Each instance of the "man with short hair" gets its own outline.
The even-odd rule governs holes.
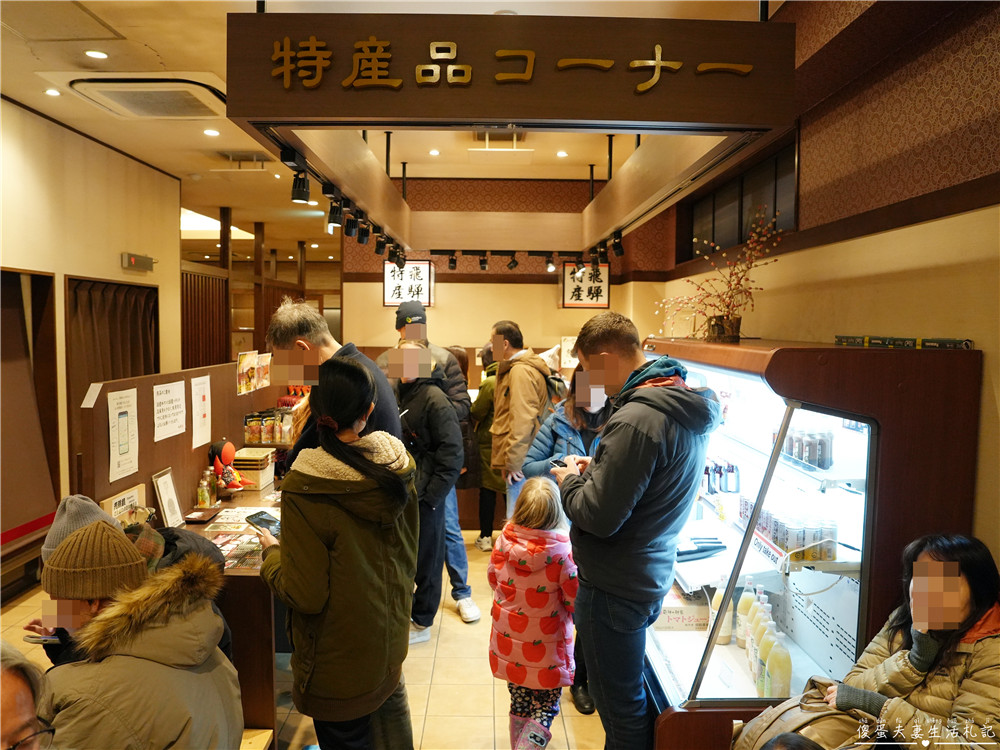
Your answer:
[[[466,379],[455,356],[448,350],[430,343],[427,338],[427,313],[420,300],[407,300],[398,305],[395,318],[395,328],[401,340],[416,342],[427,348],[432,356],[431,369],[440,368],[444,375],[443,389],[456,413],[462,434],[470,417],[471,403]],[[481,612],[472,598],[472,590],[468,583],[468,560],[459,520],[456,488],[453,484],[445,500],[445,565],[451,585],[451,595],[459,615],[465,623],[476,623],[481,617]],[[389,349],[378,357],[376,361],[379,367],[388,373],[390,352],[395,349]],[[475,456],[463,456],[463,463],[466,467]]]
[[[490,431],[493,436],[491,466],[500,470],[507,486],[507,502],[506,517],[510,518],[524,478],[521,468],[534,437],[547,415],[549,400],[546,378],[551,372],[544,360],[524,345],[522,332],[515,322],[503,319],[492,326],[491,337],[494,359],[499,363],[494,394],[494,419]]]
[[[25,748],[48,747],[46,740],[51,741],[54,730],[41,722],[36,715],[36,702],[41,691],[43,676],[40,670],[15,648],[5,641],[0,648],[0,747],[9,748],[17,746]]]
[[[352,359],[363,365],[372,373],[376,386],[376,403],[362,436],[375,431],[385,431],[401,439],[402,434],[395,397],[385,374],[371,359],[359,351],[353,343],[340,344],[332,335],[325,319],[317,310],[303,301],[296,302],[286,296],[272,315],[265,339],[273,352],[272,375],[276,381],[309,383],[318,381],[318,366],[334,356]],[[301,449],[320,447],[315,420],[310,417],[295,444],[286,456],[285,467],[289,470]],[[290,374],[301,373],[301,377]]]
[[[613,750],[646,750],[653,747],[653,718],[649,715],[642,677],[646,630],[658,617],[663,599],[672,584],[679,533],[688,517],[703,472],[709,436],[721,422],[721,408],[713,392],[706,389],[690,389],[684,381],[688,371],[679,362],[668,357],[646,361],[634,324],[626,317],[611,311],[592,317],[580,330],[574,352],[584,369],[579,386],[593,391],[601,387],[613,402],[613,412],[602,433],[601,443],[593,458],[568,456],[565,468],[551,469],[560,485],[565,513],[572,522],[571,537],[580,580],[575,618],[587,664],[590,690],[605,729],[607,749]]]
[[[238,673],[216,645],[223,630],[222,618],[212,610],[212,600],[223,585],[223,571],[206,557],[193,553],[167,569],[147,576],[147,562],[121,530],[100,519],[69,534],[53,551],[42,570],[42,587],[53,600],[43,605],[43,617],[71,631],[84,660],[50,668],[38,705],[38,716],[56,728],[59,748],[141,748],[160,747],[239,748],[244,727]]]

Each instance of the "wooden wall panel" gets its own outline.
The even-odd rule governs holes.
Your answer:
[[[228,342],[229,334],[226,324],[226,310],[228,303],[228,280],[223,277],[184,270],[181,275],[182,335],[182,368],[187,369],[223,363],[229,361]]]

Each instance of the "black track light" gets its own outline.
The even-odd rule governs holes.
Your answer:
[[[578,274],[582,273],[585,268],[585,266],[582,253],[577,256],[575,263],[575,272]]]
[[[308,203],[310,194],[309,180],[306,173],[303,171],[295,174],[292,185],[291,194],[291,200],[295,203]]]
[[[343,209],[337,202],[331,202],[328,218],[327,229],[327,234],[333,234],[334,230],[342,226],[344,217],[343,213]]]
[[[507,264],[508,270],[514,270],[519,264],[516,258],[516,256],[512,255],[510,260]]]
[[[359,223],[357,218],[353,216],[349,216],[344,220],[343,232],[346,237],[353,237],[357,236],[359,228]]]
[[[375,244],[375,255],[381,255],[385,254],[386,248],[386,238],[379,236],[381,237],[377,237]]]
[[[398,251],[395,246],[390,246],[388,252],[387,260],[391,263],[395,263],[398,256]]]
[[[595,272],[599,270],[600,263],[598,254],[594,254],[591,258],[591,269]]]
[[[453,254],[448,257],[448,269],[452,271],[457,269],[457,256]]]
[[[547,256],[545,261],[546,267],[546,272],[552,273],[556,271],[556,267],[554,261],[554,256],[550,255]]]
[[[485,253],[480,256],[479,262],[480,270],[484,271],[488,270],[488,258]]]
[[[404,251],[399,251],[395,262],[396,266],[401,270],[405,267],[406,263],[406,259]]]
[[[622,233],[619,229],[613,232],[612,246],[611,247],[612,251],[616,257],[620,257],[624,255],[624,250],[622,242]]]
[[[357,236],[357,242],[363,245],[368,243],[370,236],[370,228],[367,222],[359,225]]]

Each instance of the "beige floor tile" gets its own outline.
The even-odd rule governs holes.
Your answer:
[[[605,743],[605,734],[599,717],[596,714],[592,716],[573,716],[567,715],[563,717],[568,743],[573,750],[603,750]]]
[[[415,750],[419,750],[426,721],[425,717],[423,714],[416,716],[411,713],[411,722],[412,728],[413,746]]]
[[[478,629],[470,632],[450,631],[443,634],[439,645],[440,652],[438,657],[453,658],[473,658],[485,655],[488,659],[489,641],[489,632]]]
[[[278,734],[277,750],[298,750],[304,746],[317,743],[315,731],[312,719],[295,712],[291,712]]]
[[[499,680],[495,680],[494,689],[494,707],[495,713],[499,716],[508,714],[510,709],[510,693],[506,682]]]
[[[493,691],[491,685],[441,685],[431,684],[427,705],[427,717],[458,717],[483,716],[492,717],[494,713]]]
[[[430,685],[435,663],[435,659],[417,658],[410,656],[404,661],[403,668],[403,672],[408,690],[410,685],[420,685],[418,684]]]
[[[565,729],[561,717],[557,715],[550,730],[552,736],[546,750],[570,750]],[[502,716],[498,715],[495,718],[496,747],[500,749],[509,747],[509,715],[506,714]]]
[[[435,722],[428,721],[425,725],[419,750],[494,750],[494,716],[462,717],[458,716]]]
[[[454,658],[439,656],[435,661],[432,684],[477,685],[491,685],[495,679],[491,672],[488,656],[484,652],[481,656],[469,658]]]
[[[430,686],[426,684],[414,684],[407,681],[406,687],[411,716],[418,716],[423,717],[426,713],[427,704]]]

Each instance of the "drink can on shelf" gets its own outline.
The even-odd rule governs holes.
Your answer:
[[[803,559],[809,561],[819,561],[823,559],[822,531],[823,531],[821,523],[809,523],[804,528],[804,543],[806,547],[804,554]]]
[[[823,544],[823,555],[822,559],[828,561],[835,561],[837,558],[837,551],[838,545],[837,541],[838,529],[836,523],[828,520],[823,523],[822,530],[822,537],[826,540]]]

